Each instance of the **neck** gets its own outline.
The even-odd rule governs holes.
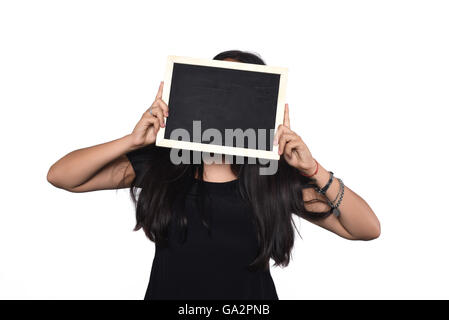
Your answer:
[[[210,182],[226,182],[231,181],[236,179],[237,177],[232,171],[230,164],[222,163],[214,163],[208,164],[204,163],[203,166],[204,170],[203,171],[203,180]]]
[[[203,178],[205,181],[214,182],[226,182],[234,180],[238,177],[232,172],[230,164],[204,164],[204,173]]]

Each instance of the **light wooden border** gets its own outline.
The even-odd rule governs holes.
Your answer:
[[[168,56],[164,81],[163,95],[162,99],[169,105],[169,100],[173,67],[174,63],[197,65],[222,68],[251,71],[279,74],[280,76],[279,91],[277,105],[275,124],[275,129],[283,123],[283,119],[285,104],[285,97],[288,68],[228,61],[203,59],[186,57],[170,55]],[[157,146],[198,151],[218,153],[275,160],[279,160],[278,146],[274,146],[272,151],[257,150],[237,147],[223,146],[193,142],[165,139],[165,128],[160,128],[157,134],[156,141]]]

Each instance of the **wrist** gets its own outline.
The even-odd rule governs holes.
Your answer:
[[[126,148],[127,152],[129,152],[140,148],[141,146],[135,143],[134,138],[132,134],[128,134],[124,136],[121,139]]]
[[[317,172],[312,178],[318,188],[323,188],[326,184],[328,181],[330,177],[330,172],[328,171],[318,163],[318,170]]]
[[[319,164],[316,159],[313,158],[313,165],[311,168],[307,169],[301,168],[297,168],[303,176],[314,179],[313,178],[317,173],[319,169]]]

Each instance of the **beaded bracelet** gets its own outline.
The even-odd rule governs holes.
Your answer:
[[[331,208],[331,212],[335,214],[338,217],[340,214],[340,212],[338,208],[343,198],[344,192],[344,185],[343,181],[339,178],[336,178],[339,183],[339,191],[334,201],[328,200],[328,202],[332,209]],[[337,201],[337,204],[334,203]]]
[[[321,189],[318,187],[315,188],[315,190],[319,193],[323,195],[325,195],[326,192],[330,186],[333,180],[333,175],[334,175],[332,171],[330,171],[330,176],[328,181],[326,185]]]
[[[331,206],[334,207],[334,203],[338,200],[341,190],[341,186],[342,180],[338,178],[336,178],[339,184],[339,190],[335,199],[332,202],[330,199],[328,200]]]
[[[341,184],[341,186],[340,191],[341,189],[341,194],[336,205],[334,206],[337,208],[338,208],[343,198],[344,194],[344,184],[342,180],[340,178],[339,181]]]

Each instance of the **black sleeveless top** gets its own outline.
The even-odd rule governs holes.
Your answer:
[[[173,215],[184,214],[187,218],[186,242],[179,242],[181,230],[175,223],[170,223],[169,232],[169,246],[156,246],[149,283],[144,299],[180,299],[184,300],[195,299],[264,299],[277,300],[278,296],[269,270],[248,271],[247,266],[256,258],[258,249],[256,229],[252,219],[252,212],[237,191],[238,180],[223,183],[207,182],[194,180],[190,191],[186,194],[184,206],[175,206]],[[201,182],[204,186],[204,190],[208,195],[208,200],[205,204],[204,211],[208,218],[210,231],[203,225],[197,199],[199,195],[198,187]],[[142,149],[138,149],[127,154],[137,176],[141,174],[145,159]]]

